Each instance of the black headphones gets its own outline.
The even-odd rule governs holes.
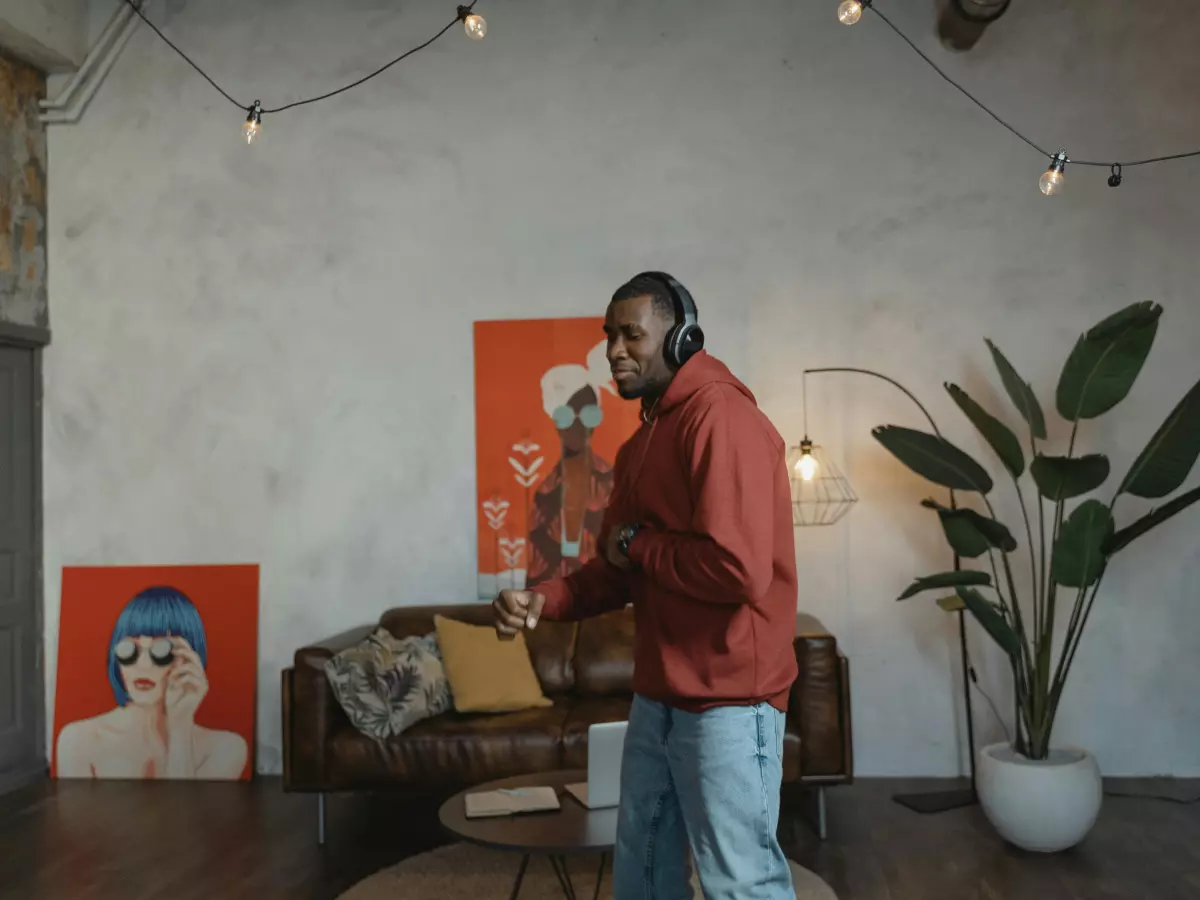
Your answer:
[[[698,316],[695,303],[689,291],[669,274],[661,272],[650,271],[641,273],[638,277],[651,279],[662,285],[670,296],[674,306],[676,323],[668,333],[663,344],[664,355],[669,365],[677,370],[704,347],[704,334],[698,323]]]

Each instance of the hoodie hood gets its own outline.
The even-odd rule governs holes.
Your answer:
[[[726,365],[702,349],[678,370],[667,390],[648,415],[647,419],[654,419],[681,405],[699,391],[709,385],[724,384],[732,386],[757,406],[756,399],[751,391],[730,371]]]

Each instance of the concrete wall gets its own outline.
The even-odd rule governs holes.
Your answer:
[[[45,77],[25,63],[0,55],[0,321],[43,328],[47,326],[46,236],[47,211],[46,172],[46,134],[38,118],[38,101],[45,96]]]
[[[87,54],[89,25],[88,0],[0,0],[0,46],[45,71],[56,72],[73,70],[81,64]]]
[[[789,440],[801,438],[800,368],[821,365],[870,365],[909,384],[962,445],[990,461],[940,386],[955,379],[1010,420],[982,340],[996,339],[1051,407],[1054,382],[1076,333],[1132,300],[1158,300],[1168,308],[1155,352],[1129,403],[1083,431],[1082,446],[1107,450],[1120,473],[1199,371],[1198,163],[1129,170],[1119,191],[1105,187],[1106,170],[1068,169],[1065,194],[1050,201],[1036,189],[1046,162],[967,103],[870,16],[852,30],[836,24],[833,3],[735,3],[524,0],[483,4],[491,32],[480,45],[457,33],[367,85],[331,101],[267,118],[261,142],[248,149],[239,136],[243,117],[147,31],[136,35],[81,124],[52,131],[50,266],[56,341],[46,358],[47,656],[54,670],[61,565],[257,561],[262,564],[259,768],[279,769],[278,674],[297,646],[376,616],[388,605],[470,600],[475,594],[471,322],[481,318],[600,314],[613,287],[640,267],[669,268],[694,289],[713,349],[743,375]],[[837,528],[799,532],[803,606],[825,618],[853,660],[857,762],[861,773],[947,774],[962,767],[953,622],[928,601],[894,602],[911,577],[949,562],[919,499],[933,492],[881,452],[868,433],[880,421],[919,425],[917,413],[885,385],[833,375],[810,384],[809,431],[841,459],[863,500]],[[934,44],[930,4],[892,0],[888,12],[955,73],[1039,140],[1080,155],[1147,155],[1200,145],[1200,127],[1179,88],[1200,77],[1200,21],[1189,3],[1017,4],[968,57],[950,58]],[[1057,736],[1095,749],[1106,772],[1200,774],[1200,617],[1196,616],[1200,515],[1194,512],[1129,550],[1113,568],[1078,660]],[[452,18],[454,5],[209,0],[176,11],[168,34],[244,102],[284,103],[352,81]],[[980,666],[984,683],[1006,711],[1002,674],[991,655]],[[979,728],[987,739],[1000,733],[980,701]],[[1015,510],[1001,489],[1000,512],[1012,522]]]

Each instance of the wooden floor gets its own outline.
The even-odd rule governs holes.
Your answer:
[[[330,798],[328,844],[322,849],[315,843],[315,798],[283,793],[276,779],[264,778],[249,786],[181,783],[45,783],[0,798],[0,898],[49,900],[255,900],[292,898],[330,900],[362,877],[404,857],[441,843],[434,800],[411,800],[387,794]],[[800,811],[785,806],[781,835],[789,856],[823,876],[846,900],[1200,900],[1200,806],[1148,800],[1108,797],[1096,830],[1083,845],[1065,854],[1043,857],[1014,850],[997,839],[976,807],[924,817],[890,801],[896,791],[948,786],[940,782],[865,781],[828,791],[829,841],[820,844],[804,824]],[[1147,782],[1113,785],[1124,790],[1194,793],[1198,786],[1168,782],[1165,788]]]

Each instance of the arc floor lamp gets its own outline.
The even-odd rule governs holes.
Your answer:
[[[908,397],[918,408],[936,436],[941,434],[928,410],[911,391],[890,377],[872,370],[850,367],[806,368],[802,374],[802,399],[804,423],[804,436],[799,446],[791,448],[788,455],[794,526],[832,525],[848,513],[858,499],[846,477],[823,450],[809,439],[807,423],[807,376],[817,374],[846,373],[871,377],[888,383]],[[957,609],[962,675],[962,686],[965,709],[970,765],[970,788],[965,789],[894,795],[896,802],[918,813],[936,813],[969,806],[977,802],[975,764],[975,743],[970,685],[974,674],[970,663],[963,610]],[[953,553],[953,570],[961,569],[961,557]],[[949,489],[950,508],[957,506],[954,491]]]

